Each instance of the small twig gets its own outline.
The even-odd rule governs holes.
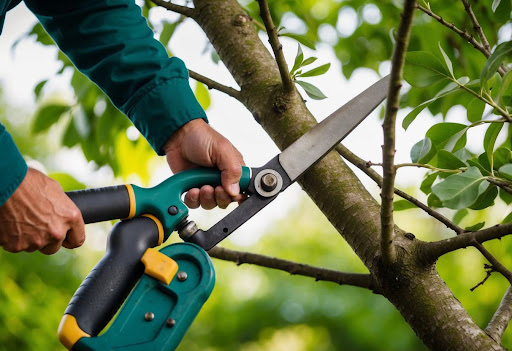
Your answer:
[[[490,321],[485,330],[488,335],[498,343],[500,343],[504,333],[510,322],[512,318],[512,287],[509,287],[506,292],[497,310]]]
[[[291,78],[289,73],[287,64],[283,53],[282,46],[279,41],[276,28],[272,20],[268,5],[267,0],[258,0],[259,5],[260,9],[260,15],[264,24],[269,38],[269,42],[271,46],[274,53],[281,77],[283,85],[284,92],[288,94],[294,90],[294,84]]]
[[[473,232],[470,232],[447,239],[431,242],[421,244],[425,246],[425,257],[428,261],[433,262],[443,255],[448,253],[454,251],[491,240],[500,238],[507,235],[512,234],[512,223],[508,223],[506,224],[496,225],[492,227]]]
[[[491,275],[495,270],[493,266],[485,264],[484,263],[484,268],[486,271],[486,276],[483,280],[469,290],[472,292],[477,288],[482,285],[488,280]]]
[[[284,271],[294,275],[300,275],[315,278],[316,281],[328,281],[336,283],[340,285],[348,285],[355,286],[371,290],[375,292],[370,274],[347,273],[298,263],[273,257],[247,252],[242,252],[219,247],[215,247],[207,252],[212,257],[223,260],[235,262],[238,265],[246,263]]]
[[[230,87],[221,84],[200,74],[189,69],[189,75],[191,78],[204,84],[209,88],[207,89],[214,89],[222,92],[238,100],[240,99],[240,91]]]
[[[482,28],[479,23],[472,9],[471,5],[468,0],[461,0],[463,4],[465,9],[469,16],[473,24],[473,27],[475,31],[478,35],[481,41],[483,46],[488,54],[489,56],[491,53],[491,49],[488,41],[484,33]]]
[[[166,8],[167,10],[175,12],[191,18],[194,18],[195,14],[195,9],[184,6],[173,4],[173,3],[169,1],[159,0],[150,0],[154,3],[159,6]]]
[[[511,194],[512,194],[512,184],[504,180],[493,177],[487,177],[486,180],[491,183],[499,187],[505,191]]]
[[[381,194],[381,254],[384,262],[389,263],[394,262],[396,258],[396,254],[393,243],[394,234],[393,205],[394,184],[396,173],[396,169],[394,165],[395,147],[395,133],[396,117],[399,107],[399,97],[402,84],[403,68],[405,64],[405,58],[409,42],[415,6],[415,0],[404,0],[404,8],[398,30],[392,60],[392,67],[390,77],[389,89],[383,126],[384,142],[382,150],[383,160],[383,178]]]
[[[474,247],[478,249],[482,254],[489,262],[492,265],[493,269],[501,274],[508,280],[511,285],[512,283],[512,272],[510,271],[493,256],[481,243],[476,243],[475,242]]]
[[[436,171],[440,172],[449,173],[460,173],[464,170],[460,169],[455,169],[457,170],[449,169],[443,169],[432,166],[428,164],[412,163],[404,163],[400,164],[396,164],[395,167],[397,169],[405,167],[410,167],[425,168]],[[370,161],[369,161],[365,164],[369,167],[376,166],[381,166],[382,168],[383,164],[381,163],[374,163]]]
[[[374,170],[368,167],[367,163],[349,150],[340,143],[336,148],[336,150],[341,156],[361,170],[369,177],[380,187],[382,186],[382,177]],[[399,196],[412,203],[443,224],[450,229],[454,230],[457,233],[461,233],[465,231],[443,215],[424,204],[422,202],[408,194],[400,190],[395,188],[394,193]]]

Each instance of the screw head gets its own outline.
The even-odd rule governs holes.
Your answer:
[[[177,279],[181,282],[185,281],[186,280],[188,276],[186,272],[182,271],[179,271],[177,275]]]
[[[166,323],[167,327],[173,327],[176,323],[176,321],[174,319],[170,318],[166,320]]]
[[[261,179],[261,185],[262,189],[268,192],[270,192],[276,188],[277,186],[277,182],[278,182],[277,178],[274,174],[268,173],[264,175],[263,175]]]
[[[173,205],[168,208],[168,212],[169,214],[174,216],[174,215],[178,214],[179,210],[178,209],[175,205]]]
[[[154,313],[150,312],[148,312],[144,315],[144,319],[147,321],[152,321],[154,318]]]

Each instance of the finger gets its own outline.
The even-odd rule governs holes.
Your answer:
[[[189,190],[185,196],[184,201],[184,202],[188,208],[194,209],[198,208],[200,206],[199,195],[200,197],[200,192],[199,188],[194,188]]]
[[[42,253],[46,255],[52,255],[59,251],[62,245],[62,241],[58,241],[47,245],[39,250]]]
[[[206,185],[200,189],[200,199],[201,207],[207,210],[208,210],[212,209],[216,207],[216,204],[214,196],[214,189],[212,186]]]
[[[71,210],[70,215],[69,213],[70,228],[67,232],[64,240],[61,244],[66,248],[71,249],[79,247],[84,243],[85,239],[85,228],[83,219],[81,214],[78,208],[76,208]]]
[[[220,208],[225,209],[232,201],[232,199],[222,186],[217,186],[215,189],[215,199],[217,204]]]
[[[233,197],[238,195],[240,191],[239,185],[239,181],[242,174],[241,163],[240,157],[239,154],[228,140],[224,138],[219,147],[215,150],[216,154],[214,158],[217,162],[216,163],[217,168],[221,171],[221,181],[222,185],[229,195]]]

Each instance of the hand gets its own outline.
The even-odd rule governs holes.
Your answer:
[[[167,161],[173,173],[178,172],[199,166],[210,167],[217,167],[221,172],[221,178],[222,186],[213,187],[208,185],[202,187],[189,190],[185,197],[185,204],[190,208],[196,208],[200,205],[205,209],[212,209],[217,205],[221,208],[225,208],[233,201],[241,201],[243,197],[240,193],[239,182],[242,172],[241,166],[245,165],[242,155],[228,140],[217,132],[201,119],[195,119],[182,126],[168,141],[164,146]]]
[[[48,255],[56,253],[62,246],[70,249],[81,246],[85,239],[84,223],[80,211],[64,192],[58,183],[36,170],[29,168],[26,176],[21,184],[14,193],[0,208],[0,244],[6,251],[13,252],[25,251],[30,252],[37,250]]]

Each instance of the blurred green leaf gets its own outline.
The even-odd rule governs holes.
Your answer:
[[[442,80],[450,78],[449,74],[439,60],[439,59],[430,53],[422,51],[418,52],[408,52],[406,58],[406,63],[404,69],[404,78],[411,86],[422,88],[430,86]]]
[[[197,82],[196,84],[195,95],[202,108],[206,111],[210,106],[211,104],[211,99],[210,94],[207,88],[203,83]]]
[[[494,0],[492,4],[492,11],[495,12],[496,12],[496,10],[499,6],[501,2],[501,0]]]
[[[427,175],[425,178],[422,182],[420,186],[420,190],[427,195],[431,193],[431,189],[432,185],[437,178],[438,176],[438,172]]]
[[[471,206],[476,200],[487,188],[489,184],[481,174],[477,167],[470,167],[465,172],[449,176],[448,178],[432,187],[432,193],[436,195],[445,207],[456,209],[461,209]]]
[[[394,211],[402,211],[414,208],[417,208],[417,206],[410,202],[406,200],[398,200],[393,203],[394,207]]]
[[[307,59],[306,59],[302,62],[301,67],[303,67],[313,63],[317,60],[317,57],[311,57]]]
[[[491,170],[493,169],[494,159],[493,161],[494,148],[496,140],[503,126],[503,123],[492,123],[488,128],[485,134],[484,139],[483,146],[486,153]]]
[[[460,224],[465,217],[469,214],[469,212],[467,208],[464,208],[456,212],[453,218],[453,222],[457,225],[461,225]]]
[[[464,228],[466,232],[467,231],[476,231],[482,229],[485,224],[485,222],[480,222],[478,223],[468,227]]]
[[[499,191],[499,195],[500,199],[501,199],[508,205],[510,205],[512,202],[512,194],[511,194],[504,190],[500,188]]]
[[[300,68],[302,64],[304,59],[304,55],[300,45],[298,45],[298,49],[294,62],[294,64],[290,73],[292,75]]]
[[[159,40],[165,48],[168,44],[177,27],[178,22],[164,22],[162,31],[160,35]]]
[[[53,103],[44,106],[38,110],[34,118],[34,121],[32,127],[32,133],[39,133],[44,131],[57,122],[64,113],[68,112],[72,108],[69,105],[60,103]]]
[[[440,42],[438,42],[438,45],[443,57],[445,61],[446,67],[447,67],[449,72],[454,79],[455,79],[454,73],[453,70],[453,65],[451,61],[443,49]]]
[[[441,201],[437,196],[437,195],[432,192],[428,197],[427,200],[427,205],[432,208],[438,208],[443,207],[443,203]]]
[[[503,220],[501,223],[501,224],[512,223],[512,213],[509,213]]]
[[[302,81],[300,81],[296,80],[295,82],[301,86],[305,91],[309,97],[315,100],[321,100],[327,98],[317,87],[309,83]]]
[[[86,185],[80,182],[75,178],[69,174],[67,173],[50,173],[48,176],[53,179],[57,181],[60,184],[64,191],[81,190],[86,188]]]
[[[498,195],[498,188],[494,185],[490,184],[488,187],[477,199],[470,207],[470,209],[475,210],[481,210],[489,207],[493,205],[494,205],[494,201]]]
[[[49,80],[44,80],[40,82],[35,86],[34,91],[37,100],[40,96],[41,92],[45,85],[48,81]]]
[[[499,147],[494,153],[493,160],[494,158],[494,169],[498,169],[504,165],[512,162],[512,153],[510,149],[503,147]]]
[[[494,75],[498,69],[505,58],[512,56],[512,41],[508,41],[497,46],[493,53],[489,57],[481,72],[480,81],[482,89],[486,86],[486,84],[490,77]]]
[[[512,164],[506,164],[499,168],[499,172],[500,176],[509,180],[512,181]]]
[[[501,106],[502,107],[508,106],[510,97],[512,94],[512,70],[509,70],[503,77],[501,87],[499,91],[498,98],[498,102]]]

